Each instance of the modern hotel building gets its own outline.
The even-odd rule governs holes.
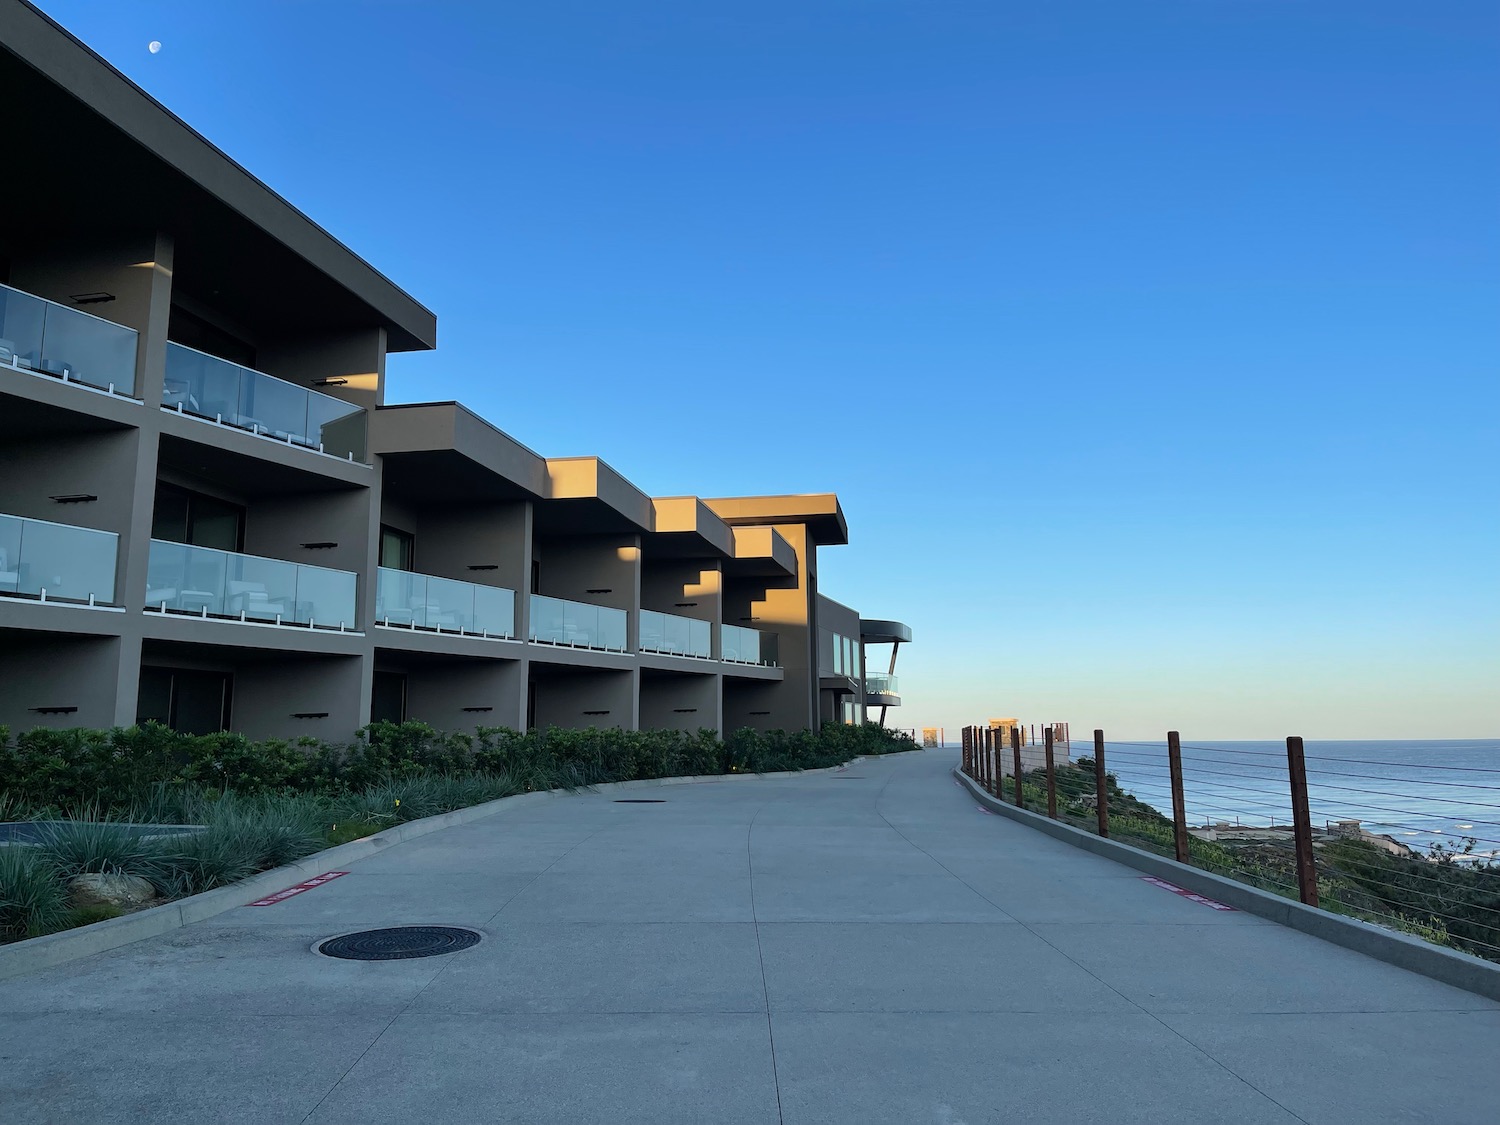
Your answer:
[[[893,653],[911,634],[900,622],[870,621],[818,592],[818,549],[847,543],[847,522],[835,495],[650,498],[597,457],[541,457],[457,403],[386,404],[386,354],[435,347],[435,317],[28,3],[0,0],[0,101],[7,109],[8,162],[0,180],[0,724],[13,730],[160,721],[182,730],[345,739],[371,719],[417,718],[444,729],[496,726],[798,729],[897,705]],[[891,644],[890,671],[866,671],[866,644]]]

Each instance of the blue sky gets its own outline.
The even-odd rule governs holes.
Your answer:
[[[850,520],[852,545],[823,552],[821,588],[865,613],[908,621],[918,641],[901,655],[905,724],[947,726],[1001,714],[1138,737],[1456,737],[1500,734],[1500,318],[1500,10],[1494,4],[1245,0],[1030,4],[917,2],[273,3],[47,0],[45,9],[183,118],[439,314],[439,350],[391,359],[392,400],[459,399],[545,455],[599,454],[653,495],[837,490]]]

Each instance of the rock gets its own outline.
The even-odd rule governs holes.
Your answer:
[[[73,902],[78,906],[107,905],[129,908],[141,906],[154,901],[159,896],[150,882],[137,876],[122,874],[102,874],[90,873],[76,876],[69,881]]]

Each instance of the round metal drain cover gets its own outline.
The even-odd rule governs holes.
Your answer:
[[[614,803],[665,803],[665,799],[615,799]]]
[[[318,952],[328,956],[345,959],[376,961],[420,958],[441,955],[466,949],[480,942],[480,934],[466,929],[442,926],[412,926],[371,930],[334,937],[317,945]]]

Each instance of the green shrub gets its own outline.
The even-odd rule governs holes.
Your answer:
[[[151,867],[157,850],[150,841],[144,841],[125,823],[101,820],[97,809],[81,809],[74,818],[47,825],[39,830],[38,851],[47,858],[64,878],[86,873],[140,875]]]
[[[61,925],[68,911],[66,887],[59,872],[36,848],[11,846],[0,848],[0,934],[7,938],[29,937],[52,932]]]

